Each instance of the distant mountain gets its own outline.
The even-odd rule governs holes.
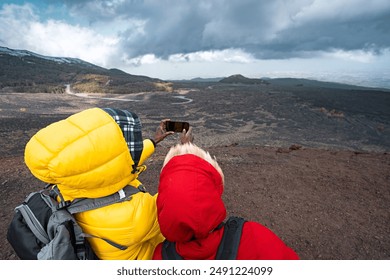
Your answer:
[[[171,82],[184,83],[189,83],[193,82],[198,83],[216,83],[223,79],[225,77],[219,77],[207,78],[195,77],[197,78],[188,79],[184,79],[170,80]]]
[[[248,78],[243,76],[244,75],[236,74],[222,79],[219,81],[220,83],[231,84],[268,84],[268,81],[261,79]]]
[[[292,88],[296,87],[315,88],[331,88],[335,89],[356,90],[374,90],[389,91],[389,89],[358,86],[347,84],[334,82],[330,82],[320,81],[312,79],[296,78],[275,78],[271,79],[266,79],[270,84],[280,86]],[[262,78],[265,79],[267,78]]]
[[[45,56],[24,50],[15,50],[0,46],[0,91],[7,92],[64,92],[67,84],[71,84],[71,89],[75,92],[93,92],[116,93],[128,93],[144,91],[169,90],[169,85],[161,80],[143,76],[132,75],[117,69],[106,69],[76,58],[56,57]]]
[[[238,74],[221,79],[218,83],[231,84],[235,84],[250,85],[261,84],[277,86],[290,88],[290,89],[302,87],[309,88],[328,88],[350,90],[372,90],[389,91],[389,89],[358,86],[353,85],[334,82],[328,82],[311,79],[299,78],[273,78],[263,77],[259,79],[247,78],[242,75]]]
[[[225,78],[223,77],[207,78],[203,78],[197,77],[192,79],[189,81],[196,82],[218,82],[223,79]]]

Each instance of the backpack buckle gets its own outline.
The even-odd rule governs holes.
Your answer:
[[[86,254],[86,250],[84,242],[76,242],[75,247],[75,252],[79,260],[87,260]]]

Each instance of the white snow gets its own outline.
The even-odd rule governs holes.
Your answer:
[[[90,63],[85,62],[82,60],[75,58],[57,57],[53,57],[41,55],[29,51],[23,50],[15,50],[0,46],[0,55],[3,53],[9,55],[20,57],[28,56],[32,56],[51,61],[58,63],[80,64],[90,65],[88,64]]]

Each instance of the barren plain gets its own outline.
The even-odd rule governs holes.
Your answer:
[[[0,229],[0,259],[18,259],[6,239],[7,227],[13,215],[13,210],[29,192],[42,188],[44,184],[33,177],[24,164],[23,157],[24,146],[33,134],[50,123],[60,120],[81,110],[93,107],[114,107],[135,112],[141,117],[144,137],[153,137],[155,130],[161,119],[167,118],[187,121],[192,125],[196,144],[209,151],[219,162],[225,174],[225,187],[224,198],[229,215],[237,215],[263,224],[268,227],[297,252],[302,259],[312,260],[323,259],[390,259],[390,92],[374,90],[357,90],[304,87],[283,87],[271,85],[231,85],[200,83],[184,83],[176,86],[173,93],[162,92],[115,95],[96,94],[92,95],[0,93],[0,215],[3,223]],[[158,178],[164,156],[170,147],[178,142],[178,136],[174,135],[157,146],[156,152],[147,162],[148,168],[139,178],[151,193],[157,192]]]

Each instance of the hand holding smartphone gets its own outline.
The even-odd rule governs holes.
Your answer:
[[[188,122],[174,121],[169,121],[171,120],[167,121],[166,122],[166,131],[182,132],[184,129],[188,132],[190,126]]]

